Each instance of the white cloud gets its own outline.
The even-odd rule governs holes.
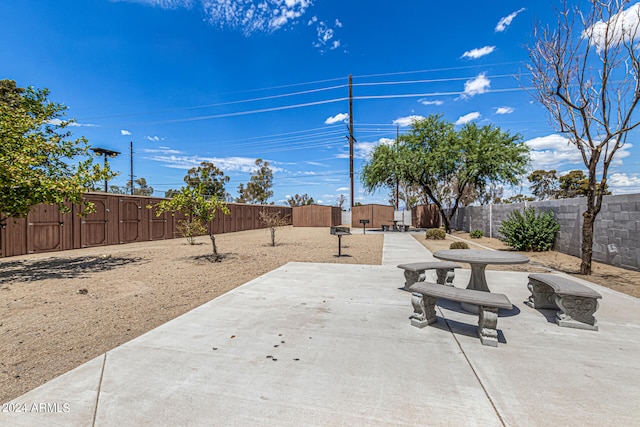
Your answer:
[[[588,39],[592,45],[596,45],[598,51],[601,51],[607,41],[619,42],[623,40],[628,42],[631,34],[635,39],[640,38],[640,2],[631,6],[627,9],[616,14],[609,18],[609,22],[599,21],[592,26],[588,28],[583,32],[582,37]]]
[[[516,110],[512,107],[504,106],[502,107],[498,107],[495,114],[503,115],[506,114],[510,114],[514,112]]]
[[[568,171],[577,169],[574,165],[584,166],[583,160],[579,150],[568,138],[558,134],[553,134],[542,137],[535,138],[524,142],[531,148],[531,157],[533,169]],[[627,143],[617,151],[611,165],[616,166],[622,165],[622,160],[630,155],[629,149],[633,146]]]
[[[485,56],[491,53],[495,50],[495,46],[484,46],[486,47],[472,49],[472,50],[464,52],[462,56],[462,58],[466,58],[475,59]]]
[[[500,19],[498,23],[495,28],[496,33],[497,32],[502,32],[506,30],[507,28],[512,22],[515,17],[526,9],[524,7],[514,12],[507,16]]]
[[[358,142],[354,143],[354,158],[359,159],[364,159],[368,158],[371,153],[376,146],[382,144],[390,145],[395,143],[394,139],[385,138],[381,138],[375,142]],[[344,152],[337,155],[336,154],[336,158],[349,158],[349,152]]]
[[[127,130],[124,130],[124,129],[120,131],[120,132],[122,136],[127,136],[131,135],[131,132]]]
[[[455,123],[455,125],[463,125],[468,123],[479,118],[482,115],[478,112],[473,112],[462,116],[458,118],[458,119]]]
[[[416,115],[410,115],[412,116],[402,117],[394,120],[393,123],[394,125],[404,127],[410,126],[413,122],[417,120],[421,120],[425,118],[424,116]]]
[[[143,153],[154,154],[162,154],[166,155],[177,154],[181,154],[185,153],[179,150],[172,149],[168,147],[161,146],[156,149],[150,149],[144,148],[141,150]]]
[[[341,122],[345,122],[349,118],[349,114],[347,113],[340,113],[336,115],[328,118],[327,118],[324,123],[329,125]]]
[[[212,25],[223,28],[239,29],[247,36],[255,32],[263,32],[270,33],[276,31],[289,24],[293,24],[304,15],[308,8],[313,4],[313,0],[262,0],[258,1],[252,0],[122,0],[167,9],[176,9],[180,8],[191,9],[199,4],[207,21]]]
[[[155,142],[164,140],[166,138],[162,138],[158,136],[145,136],[145,139]]]
[[[255,170],[255,158],[237,157],[225,157],[223,158],[211,157],[168,155],[157,155],[149,157],[151,160],[162,163],[164,167],[179,169],[188,169],[199,166],[203,162],[211,162],[226,173],[231,172],[238,172],[249,173]],[[275,172],[283,172],[282,168],[275,166],[270,161],[270,168]]]
[[[340,187],[335,190],[337,192],[341,192],[348,191],[351,189],[348,187]]]
[[[317,48],[322,52],[324,52],[326,47],[330,50],[335,50],[341,46],[341,40],[333,40],[335,35],[335,28],[342,28],[342,23],[338,20],[336,20],[333,28],[329,26],[326,22],[322,21],[317,22],[316,28],[317,36],[317,41],[313,43],[313,46]],[[313,21],[314,24],[317,21]],[[309,24],[312,23],[310,20]]]
[[[422,104],[427,106],[430,105],[434,105],[439,106],[444,104],[444,102],[440,100],[435,100],[431,101],[423,98],[417,101],[421,103]]]
[[[486,78],[485,73],[480,73],[476,78],[466,81],[464,87],[464,94],[461,96],[464,98],[470,97],[487,92],[490,86],[490,79]]]
[[[99,125],[93,124],[83,124],[75,122],[68,122],[68,120],[66,126],[73,127],[100,127]],[[52,119],[46,122],[49,124],[56,126],[61,126],[64,121],[60,119]]]
[[[614,173],[609,176],[607,182],[610,191],[614,194],[635,194],[640,193],[640,174]]]

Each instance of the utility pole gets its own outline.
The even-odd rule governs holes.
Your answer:
[[[353,93],[352,80],[352,76],[350,73],[349,78],[349,139],[350,161],[350,195],[351,211],[354,206],[354,147],[353,124]]]
[[[133,144],[131,140],[130,143],[130,194],[134,196],[134,184],[133,165]]]

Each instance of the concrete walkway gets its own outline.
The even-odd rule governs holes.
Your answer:
[[[431,255],[407,233],[386,234],[382,266],[291,263],[270,272],[71,371],[3,406],[0,421],[1,426],[209,426],[213,425],[272,426],[340,425],[359,426],[504,426],[572,426],[640,426],[640,300],[596,285],[591,286],[603,295],[597,332],[557,327],[550,312],[534,310],[523,304],[528,295],[526,273],[487,271],[491,289],[508,295],[515,309],[499,314],[500,347],[482,347],[476,334],[477,317],[462,311],[456,303],[439,302],[437,324],[423,329],[412,327],[408,318],[412,312],[409,293],[401,290],[404,275],[394,264],[426,259]],[[455,286],[464,287],[469,277],[468,269],[456,270]]]

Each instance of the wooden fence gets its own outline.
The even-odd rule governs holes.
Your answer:
[[[412,226],[416,228],[436,228],[440,227],[440,220],[441,220],[439,212],[435,205],[420,205],[412,208]]]
[[[393,206],[389,206],[376,204],[369,204],[367,205],[354,206],[352,209],[352,227],[363,227],[359,220],[370,220],[366,228],[382,228],[382,224],[389,224],[393,222],[394,218],[394,210]]]
[[[78,217],[79,206],[69,206],[73,212],[62,214],[56,205],[38,205],[33,207],[26,218],[9,219],[5,227],[0,228],[0,257],[6,257],[34,253],[57,251],[144,241],[170,239],[182,236],[177,229],[178,221],[185,217],[179,213],[173,216],[169,213],[165,213],[158,217],[153,206],[163,199],[143,196],[132,196],[98,193],[86,193],[84,199],[94,204],[96,211],[84,217]],[[291,224],[291,207],[251,205],[228,203],[230,215],[217,214],[210,226],[215,234],[265,228],[259,217],[260,210],[277,211],[284,217],[288,215]]]
[[[298,206],[293,208],[293,227],[331,227],[341,225],[342,219],[342,211],[340,207],[332,206],[325,206],[313,204],[312,205]]]

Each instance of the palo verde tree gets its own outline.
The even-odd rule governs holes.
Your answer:
[[[192,228],[199,226],[200,229],[205,229],[209,224],[209,236],[212,243],[212,260],[218,262],[221,258],[218,252],[211,222],[218,213],[229,215],[230,212],[225,202],[215,197],[205,196],[206,188],[201,184],[196,187],[182,187],[179,192],[176,192],[171,199],[166,199],[161,201],[155,205],[157,217],[161,215],[165,212],[171,212],[173,216],[177,212],[182,212],[186,219],[182,221],[184,225]]]
[[[198,188],[201,184],[205,195],[218,198],[222,200],[226,200],[230,197],[225,188],[225,184],[230,181],[230,177],[226,176],[223,171],[210,162],[201,162],[200,166],[189,169],[186,176],[184,178],[184,182],[191,188]]]
[[[69,202],[82,207],[82,213],[87,213],[92,209],[92,205],[83,203],[82,194],[92,188],[99,181],[112,178],[113,174],[107,168],[93,163],[87,140],[83,137],[74,140],[67,128],[74,121],[65,119],[66,106],[48,100],[48,89],[19,88],[14,80],[0,80],[0,225],[4,225],[8,218],[26,216],[33,205],[42,203],[58,205],[62,212],[70,211],[64,202]]]
[[[590,0],[571,4],[566,0],[558,13],[555,27],[543,27],[539,25],[535,30],[535,42],[528,50],[530,61],[528,67],[532,75],[533,96],[548,110],[552,121],[559,132],[567,136],[569,141],[580,153],[587,171],[586,209],[583,213],[581,258],[581,274],[591,274],[594,223],[601,208],[606,183],[610,165],[619,149],[624,146],[629,132],[640,124],[637,108],[640,98],[640,5],[636,3],[631,6],[630,0]]]
[[[376,145],[368,162],[364,165],[361,177],[363,184],[368,191],[395,185],[396,176],[401,182],[418,185],[431,202],[438,208],[446,230],[450,231],[451,219],[456,212],[462,200],[471,190],[482,191],[490,183],[517,184],[528,163],[529,147],[520,143],[521,137],[517,135],[511,135],[493,126],[480,127],[469,123],[456,132],[454,125],[442,119],[441,115],[432,115],[426,118],[414,121],[408,133],[400,137],[397,147],[384,144]],[[451,202],[445,204],[444,198],[450,198]]]
[[[133,189],[131,187],[131,181],[128,181],[124,188],[116,185],[111,185],[109,189],[110,194],[111,193],[124,195],[127,194],[145,196],[151,196],[154,191],[153,187],[148,185],[145,178],[143,177],[134,180]]]
[[[293,207],[309,205],[314,203],[314,199],[307,194],[300,195],[296,193],[295,195],[290,197],[287,201],[290,206]]]
[[[546,170],[535,170],[526,177],[531,184],[530,189],[533,195],[539,200],[547,200],[556,198],[558,194],[559,181],[556,170],[544,171]]]
[[[235,201],[239,203],[264,204],[267,204],[269,198],[273,196],[273,191],[269,189],[273,188],[273,172],[268,161],[264,161],[258,158],[255,162],[255,170],[251,173],[250,180],[245,187],[242,183],[238,187],[239,196]]]

